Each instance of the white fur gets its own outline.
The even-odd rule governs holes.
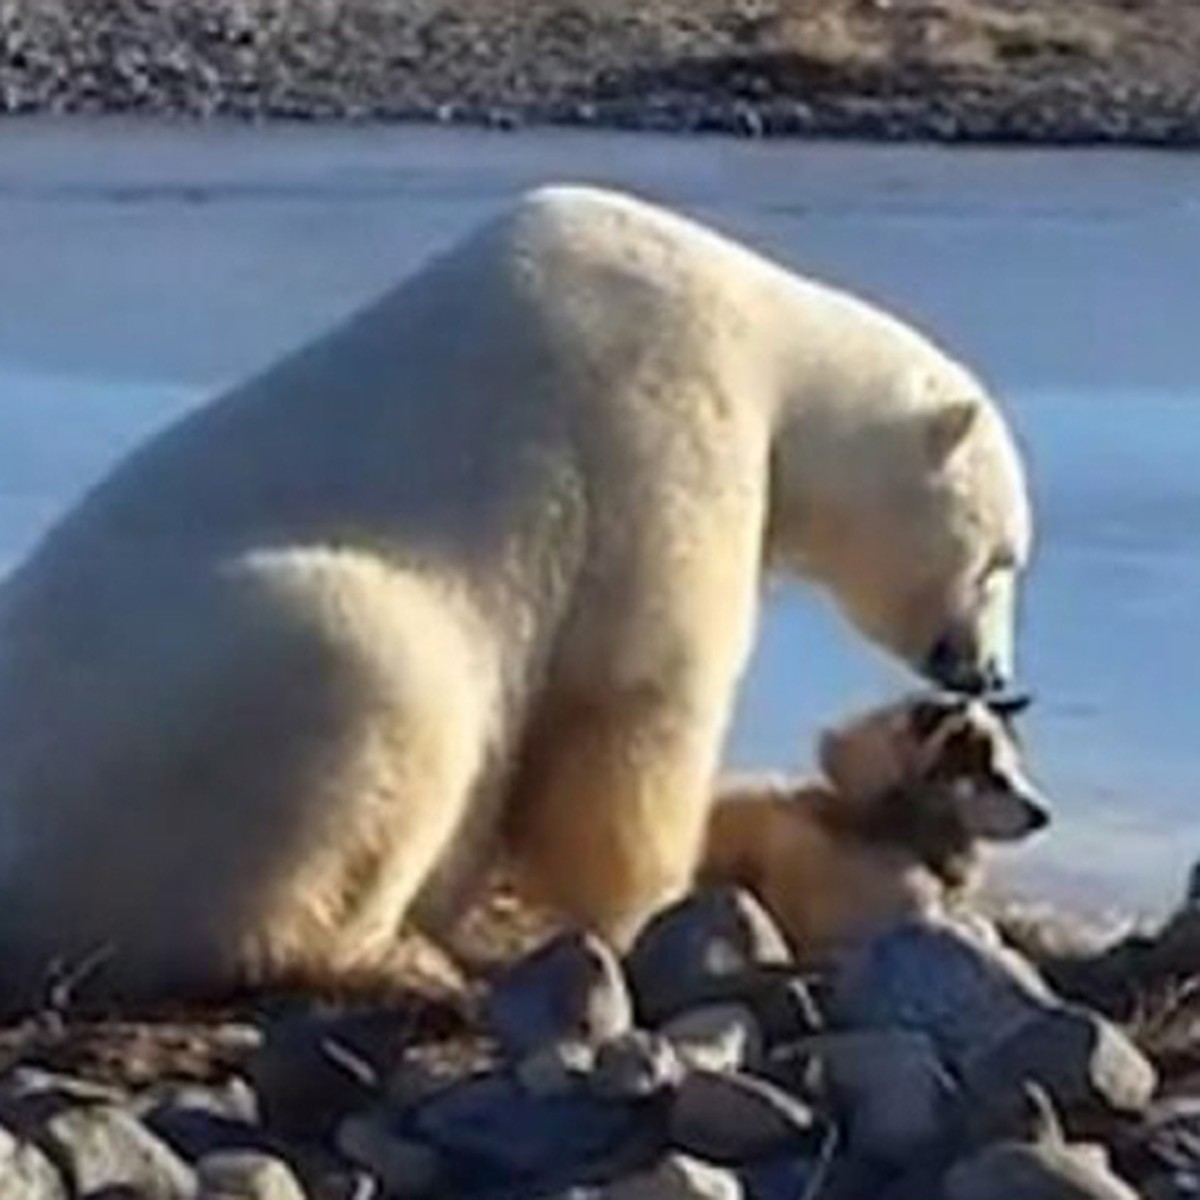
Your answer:
[[[991,654],[1010,637],[1011,604],[983,602],[983,567],[999,555],[1001,584],[1027,557],[1030,521],[1017,452],[977,380],[913,330],[849,296],[798,278],[699,226],[628,198],[578,187],[540,190],[348,323],[149,443],[71,512],[0,592],[0,938],[31,962],[108,941],[119,985],[332,969],[377,959],[406,911],[441,925],[502,839],[538,885],[582,920],[619,937],[686,884],[702,838],[711,783],[737,682],[754,638],[763,565],[780,564],[827,586],[864,631],[917,664],[943,629],[966,630],[972,653]]]

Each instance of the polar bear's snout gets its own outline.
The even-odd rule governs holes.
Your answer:
[[[973,639],[964,638],[954,632],[947,632],[938,638],[925,661],[922,672],[933,682],[957,692],[979,695],[1002,690],[1009,681],[1006,671],[995,655],[981,657]]]

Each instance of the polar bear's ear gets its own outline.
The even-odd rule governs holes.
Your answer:
[[[980,414],[980,405],[973,399],[962,399],[948,402],[941,405],[923,417],[925,443],[931,460],[936,464],[946,461],[958,446],[963,442],[974,426]]]

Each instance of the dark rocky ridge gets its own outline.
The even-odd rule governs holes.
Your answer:
[[[611,0],[590,4],[550,0],[0,0],[0,112],[137,112],[190,117],[396,119],[478,122],[503,127],[545,122],[669,130],[1031,142],[1193,145],[1200,143],[1200,8],[1168,0],[689,0]]]

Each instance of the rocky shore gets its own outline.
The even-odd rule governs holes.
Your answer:
[[[610,0],[593,4],[556,0],[0,0],[0,113],[134,112],[187,117],[426,120],[480,123],[501,128],[550,123],[678,131],[724,131],[750,136],[823,135],[876,138],[1188,146],[1200,143],[1200,8],[1168,0],[928,0]]]
[[[1068,921],[1013,913],[995,920],[967,912],[904,920],[817,973],[799,970],[766,912],[745,892],[701,891],[657,915],[623,959],[594,937],[567,930],[548,936],[537,915],[497,900],[475,932],[492,955],[539,937],[463,990],[409,1003],[260,996],[217,1010],[110,1018],[73,1012],[65,995],[0,1032],[0,1195],[5,1200],[371,1200],[385,1197],[469,1200],[1072,1200],[1192,1200],[1200,1179],[1200,896],[1194,890],[1162,929],[1095,945]]]

